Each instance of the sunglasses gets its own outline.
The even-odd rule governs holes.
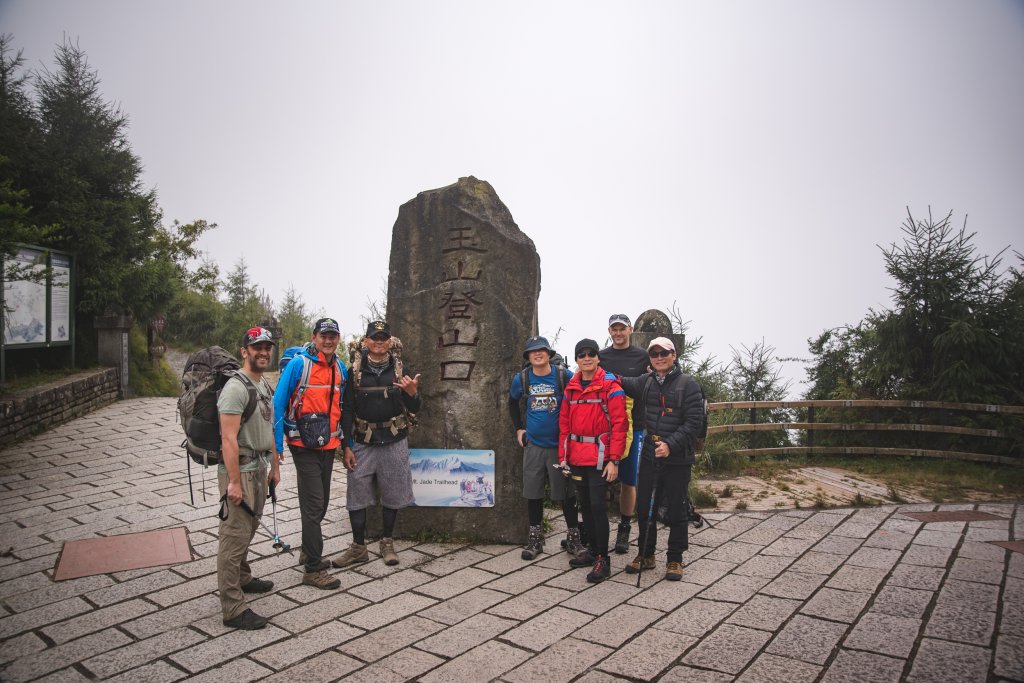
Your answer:
[[[594,351],[583,351],[576,355],[576,359],[591,358],[598,357],[598,353]]]
[[[654,351],[653,350],[648,353],[651,358],[662,358],[670,356],[673,352],[668,350]]]
[[[382,342],[386,341],[390,339],[390,335],[377,334],[370,337],[371,340],[377,342]]]

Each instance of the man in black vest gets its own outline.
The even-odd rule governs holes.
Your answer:
[[[357,349],[350,371],[350,384],[344,396],[342,421],[345,437],[344,463],[348,471],[347,507],[352,527],[353,542],[346,551],[332,559],[333,567],[344,567],[370,559],[365,544],[366,509],[376,502],[374,481],[379,489],[383,518],[383,534],[380,540],[380,553],[386,565],[393,566],[399,563],[392,539],[398,510],[412,504],[414,499],[409,461],[408,434],[412,418],[422,405],[418,390],[419,376],[404,369],[400,356],[392,350],[393,341],[388,323],[382,321],[370,322],[363,341],[366,349]]]

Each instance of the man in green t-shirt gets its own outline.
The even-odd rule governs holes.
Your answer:
[[[240,351],[243,362],[242,369],[226,382],[218,398],[222,453],[222,462],[218,468],[218,480],[221,496],[227,496],[227,502],[222,504],[218,550],[217,575],[224,625],[245,630],[262,629],[268,621],[248,608],[244,593],[265,593],[273,587],[273,581],[253,577],[247,559],[249,546],[259,524],[270,485],[276,485],[280,479],[278,458],[274,457],[273,408],[273,391],[263,376],[271,362],[274,343],[270,332],[264,328],[252,327],[242,336]],[[250,401],[251,389],[255,389],[256,409],[245,411]],[[250,412],[248,419],[242,420],[245,412]]]

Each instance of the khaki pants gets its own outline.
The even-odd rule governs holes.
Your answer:
[[[249,545],[259,525],[258,517],[253,517],[241,507],[226,501],[227,519],[221,520],[218,532],[219,539],[217,569],[218,586],[224,620],[229,620],[243,613],[248,607],[241,587],[253,578],[247,559]],[[268,495],[268,469],[262,468],[254,472],[242,472],[240,481],[244,500],[257,515],[261,515]],[[218,480],[221,497],[227,492],[227,472],[218,472]]]

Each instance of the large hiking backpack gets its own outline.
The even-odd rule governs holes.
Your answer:
[[[206,467],[219,465],[221,461],[221,439],[219,415],[217,405],[219,394],[225,383],[233,376],[237,375],[247,380],[237,360],[221,347],[213,346],[195,352],[187,359],[181,381],[181,394],[178,400],[178,413],[185,435],[182,445],[186,450],[188,458],[190,489],[191,494],[191,478],[190,465],[193,461]],[[258,398],[256,388],[252,381],[244,381],[250,397],[241,418],[244,423],[256,410]]]

